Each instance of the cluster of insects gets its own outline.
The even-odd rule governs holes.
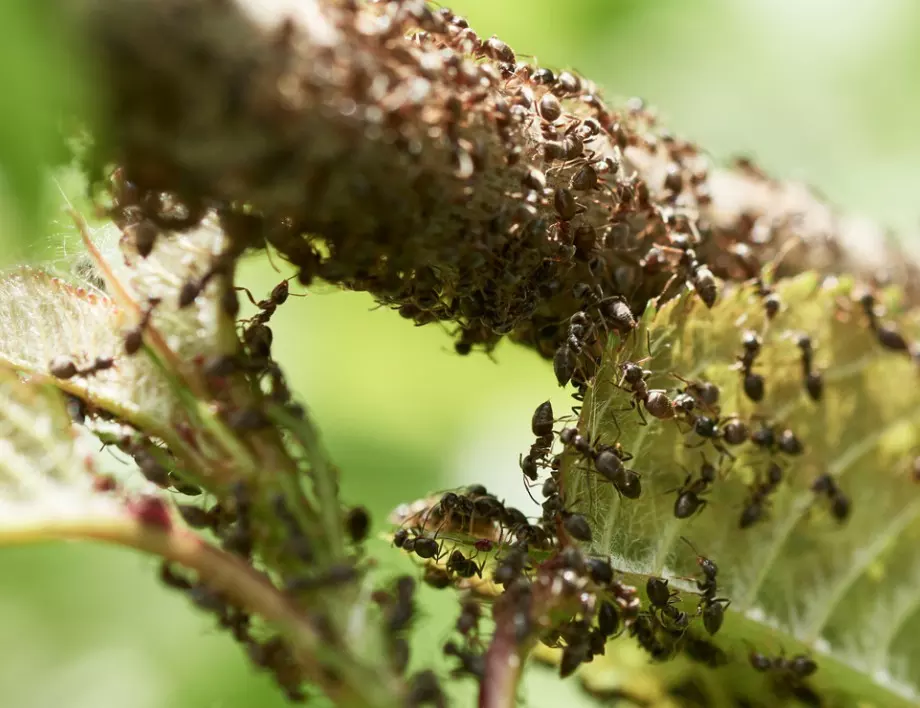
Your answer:
[[[252,663],[260,669],[271,673],[288,700],[293,703],[307,703],[308,697],[304,685],[302,670],[295,658],[289,642],[281,635],[268,633],[267,629],[256,625],[251,614],[231,602],[223,595],[164,561],[160,567],[160,580],[167,587],[184,593],[196,607],[214,616],[220,628],[229,631],[234,640],[241,644]]]
[[[720,279],[754,282],[768,323],[778,318],[784,303],[761,277],[762,266],[783,246],[779,233],[762,234],[765,220],[748,213],[717,227],[709,222],[708,162],[696,146],[657,129],[654,114],[636,100],[615,111],[599,97],[596,87],[574,73],[530,65],[497,37],[481,38],[462,17],[420,2],[374,3],[375,20],[348,27],[349,12],[358,18],[359,3],[342,3],[343,30],[373,35],[378,48],[342,71],[324,71],[325,56],[310,64],[346,86],[350,119],[367,127],[386,159],[362,154],[361,210],[335,211],[350,199],[310,199],[309,211],[274,214],[233,206],[224,194],[166,193],[142,181],[159,170],[130,169],[112,182],[113,216],[141,258],[150,257],[163,233],[196,226],[212,203],[232,245],[181,287],[174,306],[190,309],[205,291],[218,290],[222,314],[237,321],[242,291],[258,311],[240,325],[240,351],[198,363],[227,426],[236,433],[259,432],[272,424],[259,405],[235,405],[230,379],[239,373],[251,377],[268,400],[302,417],[273,354],[272,316],[293,293],[284,279],[262,300],[232,285],[233,266],[245,249],[269,242],[297,271],[302,285],[319,278],[365,292],[417,324],[450,324],[458,354],[491,349],[506,335],[551,359],[558,384],[575,386],[575,401],[584,402],[612,333],[622,342],[636,334],[638,314],[688,288],[693,305],[714,308],[722,294]],[[403,515],[392,544],[423,564],[422,583],[436,589],[490,582],[503,590],[492,615],[521,643],[535,638],[560,650],[562,676],[603,653],[610,637],[628,633],[657,661],[682,653],[711,667],[729,660],[711,638],[720,631],[730,600],[720,595],[717,565],[694,550],[700,576],[695,579],[695,611],[661,577],[647,579],[646,601],[616,573],[607,558],[592,554],[593,530],[566,488],[566,454],[629,502],[648,494],[653,474],[619,443],[574,425],[560,427],[548,401],[531,416],[533,441],[518,465],[540,512],[531,517],[477,485],[442,493]],[[682,522],[712,511],[725,466],[756,455],[757,463],[737,525],[744,530],[767,518],[794,460],[807,449],[792,424],[755,415],[722,415],[723,395],[716,383],[666,371],[679,385],[658,384],[643,360],[619,362],[615,382],[641,425],[675,424],[690,448],[704,448],[698,465],[673,489],[673,516]],[[176,507],[187,525],[214,535],[226,551],[253,562],[255,507],[270,512],[285,536],[276,556],[303,570],[279,582],[287,596],[303,599],[318,589],[354,582],[361,574],[354,561],[314,568],[318,552],[286,497],[255,498],[241,482],[206,507],[183,499]],[[215,613],[247,648],[256,664],[272,670],[293,701],[301,699],[289,649],[281,639],[254,640],[240,613],[199,585],[164,567],[164,581]],[[418,591],[414,577],[402,576],[375,593],[394,673],[406,674]],[[482,601],[465,595],[452,637],[443,647],[455,674],[482,680],[486,675]],[[764,365],[765,334],[744,330],[732,365],[747,403],[762,404],[776,385]],[[152,482],[190,497],[204,496],[160,447],[126,440],[122,446]],[[752,653],[751,664],[797,696],[808,694],[804,682],[815,670],[807,657],[769,659]],[[869,328],[881,348],[911,354],[911,346],[869,293],[858,299]],[[814,403],[823,400],[824,380],[810,335],[798,335],[802,390]],[[447,700],[434,672],[422,670],[406,678],[406,704],[444,706]],[[117,366],[115,356],[81,364],[71,356],[52,361],[49,371],[57,378],[89,377]],[[823,474],[811,488],[841,523],[850,515],[850,500],[831,477]],[[298,174],[298,186],[340,184],[346,195],[356,180],[336,178],[349,165],[325,164],[318,173]],[[369,535],[370,516],[361,506],[340,514],[347,539],[358,545]],[[139,352],[156,303],[151,301],[123,342],[126,355]],[[657,177],[634,171],[624,152],[643,151],[665,167]],[[294,172],[285,150],[258,163],[260,177]],[[751,179],[768,179],[747,161],[736,168]],[[404,184],[405,165],[412,165],[412,185]]]

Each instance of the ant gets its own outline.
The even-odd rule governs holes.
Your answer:
[[[127,333],[124,340],[124,346],[126,354],[130,356],[134,354],[140,349],[143,339],[143,333],[148,325],[156,306],[161,302],[161,298],[152,298],[148,301],[148,305],[143,313],[139,322],[136,326]]]
[[[628,302],[620,295],[604,297],[601,287],[597,285],[594,290],[586,283],[577,283],[573,288],[573,295],[576,299],[585,303],[587,307],[592,307],[597,309],[605,325],[612,329],[623,339],[636,329],[637,323]]]
[[[697,580],[696,585],[702,596],[698,606],[697,614],[702,614],[704,626],[708,633],[712,635],[716,634],[722,626],[724,618],[724,612],[732,602],[728,598],[716,597],[718,568],[715,562],[700,554],[689,540],[681,536],[682,540],[689,546],[696,556],[697,563],[702,571],[704,576],[702,580]]]
[[[573,448],[588,460],[593,462],[596,470],[600,475],[613,484],[618,493],[629,499],[637,499],[641,494],[641,484],[639,476],[634,470],[628,469],[623,464],[634,458],[632,454],[621,450],[618,446],[592,445],[588,439],[578,434],[577,429],[573,428],[566,428],[560,434],[560,440],[565,446]]]
[[[532,417],[531,426],[532,431],[536,438],[530,449],[528,455],[519,457],[519,465],[524,476],[534,483],[538,479],[539,467],[546,465],[546,459],[551,450],[553,439],[553,432],[552,427],[554,420],[553,410],[550,401],[546,401],[537,407]]]
[[[704,458],[700,470],[700,477],[693,481],[693,473],[689,471],[681,487],[669,490],[665,493],[678,492],[674,507],[674,516],[679,519],[689,518],[704,508],[709,502],[700,496],[709,491],[717,476],[717,469]]]
[[[591,326],[586,312],[580,311],[573,314],[570,319],[565,341],[557,348],[553,360],[554,373],[560,386],[566,386],[576,373],[577,363],[577,356],[581,354],[585,345],[585,339]]]
[[[719,441],[725,437],[723,428],[721,426],[725,419],[715,418],[704,415],[698,415],[693,418],[693,432],[703,440],[699,444],[693,445],[685,442],[685,447],[697,448],[709,441],[720,455],[729,457],[732,461],[737,458]],[[734,434],[732,439],[735,439]]]
[[[652,375],[651,371],[642,369],[640,365],[643,362],[623,362],[619,367],[622,373],[620,382],[615,385],[631,394],[633,398],[630,409],[634,409],[638,412],[642,425],[648,424],[639,404],[643,404],[647,412],[659,420],[665,420],[674,418],[676,413],[674,403],[663,389],[648,389],[647,379]]]
[[[267,324],[275,312],[277,307],[285,303],[291,294],[289,290],[289,282],[291,277],[283,280],[273,288],[268,298],[261,300],[257,302],[247,288],[238,286],[233,288],[236,291],[244,291],[250,301],[259,311],[254,317],[250,319],[250,323]],[[306,297],[306,294],[294,295],[297,297]]]
[[[657,247],[664,253],[678,254],[677,269],[661,290],[663,294],[667,292],[675,280],[681,278],[690,286],[709,309],[713,307],[719,294],[719,286],[710,268],[698,259],[695,250],[690,247],[691,242],[690,238],[684,235],[678,235],[672,238],[673,247],[663,246]],[[662,295],[657,300],[662,301]]]
[[[766,480],[754,485],[746,503],[739,522],[739,528],[744,529],[748,528],[762,519],[769,506],[769,498],[777,489],[783,478],[782,468],[777,463],[771,463],[767,470]]]
[[[116,365],[114,357],[97,357],[92,364],[82,368],[78,368],[74,362],[68,357],[55,357],[49,364],[49,371],[54,378],[64,379],[68,379],[76,377],[87,377],[112,368]]]
[[[669,580],[656,577],[649,577],[646,584],[646,592],[650,603],[653,609],[663,610],[668,607],[679,601],[679,591],[670,589],[668,584]]]
[[[811,486],[811,490],[816,494],[823,494],[828,498],[831,504],[831,513],[839,523],[845,522],[849,516],[851,509],[851,503],[849,497],[842,492],[831,475],[827,473],[823,473],[814,480]]]
[[[763,376],[752,371],[754,363],[762,348],[762,340],[755,332],[748,330],[742,336],[743,353],[737,357],[736,368],[740,369],[743,379],[743,389],[747,397],[752,401],[757,403],[763,400],[765,393],[765,384]]]
[[[684,378],[677,374],[670,374],[685,384],[684,390],[675,400],[674,405],[679,412],[690,413],[697,405],[717,414],[720,391],[717,385],[706,380],[692,381]],[[685,400],[681,400],[681,396],[688,396],[695,404],[691,406]]]
[[[823,395],[823,377],[821,372],[813,370],[813,358],[814,352],[811,339],[807,334],[801,333],[796,339],[796,344],[801,351],[801,361],[803,372],[803,379],[806,391],[810,398],[816,402],[820,401]]]
[[[898,351],[909,352],[910,348],[906,340],[892,325],[879,322],[876,312],[876,303],[875,296],[868,290],[861,294],[858,300],[869,322],[869,328],[875,333],[877,340],[882,347],[891,351]]]
[[[475,575],[481,578],[486,560],[478,564],[471,558],[468,558],[459,550],[454,549],[451,553],[446,564],[446,569],[461,578],[467,579],[471,578]]]

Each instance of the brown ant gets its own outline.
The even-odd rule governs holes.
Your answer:
[[[257,302],[247,288],[238,286],[233,288],[236,291],[244,291],[250,301],[259,311],[254,317],[249,320],[251,323],[267,324],[279,306],[285,303],[291,294],[289,290],[289,282],[292,278],[287,278],[278,283],[272,290],[268,298],[261,300]],[[293,295],[299,297],[306,297],[306,294]]]
[[[138,324],[127,333],[124,340],[124,346],[126,354],[130,356],[136,353],[141,347],[143,340],[143,333],[148,325],[156,306],[161,302],[161,298],[152,298],[148,301],[148,305],[143,313]]]
[[[70,379],[76,377],[89,377],[99,372],[108,370],[115,366],[115,359],[112,357],[96,357],[93,363],[80,369],[70,358],[64,357],[55,357],[49,364],[49,371],[54,378],[65,379]]]

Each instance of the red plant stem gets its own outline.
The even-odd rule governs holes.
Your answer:
[[[517,689],[522,673],[523,666],[530,643],[519,643],[515,635],[515,625],[513,621],[514,607],[503,607],[496,620],[496,629],[486,653],[485,673],[481,681],[478,704],[479,708],[513,708],[516,699]]]

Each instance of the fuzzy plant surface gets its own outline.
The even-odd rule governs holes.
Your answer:
[[[91,120],[71,144],[87,183],[86,217],[67,205],[90,264],[83,282],[24,267],[0,278],[0,543],[82,539],[123,545],[161,558],[159,580],[208,614],[294,704],[319,691],[340,706],[446,706],[450,681],[475,681],[480,708],[516,706],[523,670],[532,656],[556,664],[561,680],[577,674],[591,695],[649,706],[900,706],[920,699],[920,564],[920,440],[918,267],[877,228],[841,215],[807,188],[769,177],[748,159],[720,168],[702,149],[667,132],[641,100],[609,105],[587,78],[526,63],[499,37],[480,38],[462,17],[422,1],[304,0],[293,5],[224,0],[85,0],[60,5],[85,38],[105,91],[105,118]],[[416,325],[450,324],[458,355],[491,351],[504,337],[543,356],[547,380],[574,389],[571,414],[538,404],[530,422],[534,442],[515,465],[536,506],[516,509],[478,484],[410,501],[393,512],[390,553],[411,556],[417,572],[382,578],[364,544],[373,526],[364,506],[344,506],[339,494],[341,470],[326,454],[307,407],[295,399],[273,354],[273,316],[299,287],[320,281],[366,292]],[[413,639],[427,631],[416,593],[420,584],[457,596],[457,621],[442,648],[451,669],[438,673],[427,656],[412,656]],[[262,250],[286,262],[296,274],[260,297],[238,280],[243,255]],[[118,448],[136,464],[125,477],[102,474],[93,441]],[[243,296],[254,314],[240,316]]]

